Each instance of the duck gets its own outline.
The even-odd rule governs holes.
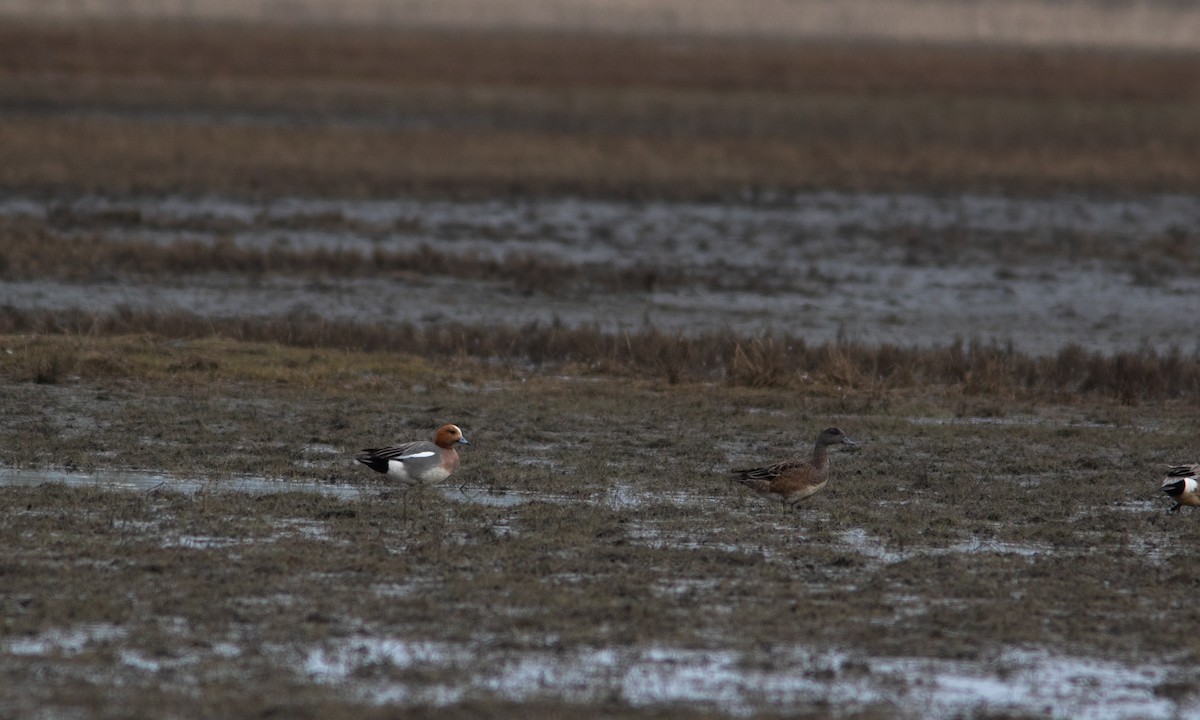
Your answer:
[[[459,456],[454,445],[471,445],[457,425],[447,424],[438,428],[432,441],[415,441],[378,448],[366,448],[357,453],[355,460],[384,475],[389,479],[409,486],[434,484],[445,480],[451,476],[458,466]]]
[[[1175,503],[1167,512],[1172,513],[1179,511],[1182,505],[1195,506],[1200,506],[1200,485],[1197,480],[1197,476],[1200,471],[1200,464],[1182,464],[1169,467],[1167,474],[1161,485],[1160,489],[1173,499]]]
[[[828,465],[827,448],[832,445],[857,446],[856,442],[850,439],[839,427],[829,427],[818,433],[811,458],[804,460],[785,461],[768,466],[732,471],[732,479],[762,494],[779,498],[787,505],[794,506],[823,489],[828,481]]]

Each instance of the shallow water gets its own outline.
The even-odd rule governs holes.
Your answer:
[[[357,498],[365,491],[359,487],[306,482],[292,482],[256,477],[239,477],[220,480],[202,480],[181,478],[150,471],[124,470],[107,470],[91,473],[50,469],[0,468],[0,486],[35,486],[45,484],[60,484],[72,487],[91,487],[110,490],[146,492],[160,490],[188,493],[219,490],[260,494],[287,492],[307,492],[344,498]]]
[[[378,704],[443,706],[471,699],[558,700],[574,703],[602,703],[613,698],[633,706],[682,705],[738,716],[785,711],[800,704],[827,703],[845,712],[880,704],[908,717],[947,718],[993,713],[1079,718],[1173,718],[1200,711],[1200,699],[1190,695],[1178,701],[1155,692],[1159,685],[1181,675],[1181,669],[1161,657],[1157,663],[1133,664],[1071,655],[1040,647],[1000,647],[981,660],[955,661],[908,656],[894,657],[788,645],[747,652],[654,644],[560,650],[551,636],[529,648],[490,644],[486,637],[469,642],[420,640],[370,630],[367,622],[357,635],[258,647],[254,652],[302,681],[328,686],[349,699]],[[27,658],[61,658],[97,651],[118,661],[109,669],[120,682],[147,682],[164,670],[241,656],[246,650],[236,642],[218,642],[198,650],[194,646],[160,657],[126,647],[126,630],[101,623],[51,629],[36,635],[0,640],[0,653]],[[380,493],[378,486],[358,487],[245,478],[222,481],[180,480],[161,473],[122,471],[90,473],[0,469],[0,487],[52,483],[105,488],[120,492],[229,490],[254,494],[301,491],[351,498]],[[938,548],[889,549],[867,532],[853,530],[838,534],[832,543],[873,563],[892,563],[942,553],[1035,555],[1056,552],[1049,544],[972,540]],[[273,533],[251,539],[199,534],[164,536],[164,545],[186,551],[221,551],[243,542],[269,542],[285,537],[336,543],[321,521],[282,519]],[[662,532],[651,519],[625,525],[633,543],[762,555],[761,548],[719,541],[719,528],[693,528],[685,533]],[[702,509],[731,499],[697,493],[654,494],[621,483],[582,501],[621,510],[652,509],[663,504]],[[491,491],[485,487],[443,485],[436,489],[448,501],[510,507],[527,502],[581,502],[544,493]],[[706,595],[721,579],[664,577],[647,588],[655,595]],[[414,578],[408,582],[372,584],[367,590],[385,599],[424,593],[428,579]],[[893,594],[898,619],[927,612],[929,598]],[[1170,538],[1130,544],[1130,549],[1160,562]],[[798,531],[795,527],[765,521],[764,532]],[[565,573],[553,583],[578,582],[578,578]],[[282,595],[270,601],[285,604],[297,601]]]
[[[108,490],[149,492],[162,490],[192,494],[205,491],[237,492],[258,495],[291,492],[311,493],[347,499],[376,496],[382,492],[393,490],[403,494],[407,490],[375,485],[344,485],[307,481],[284,480],[261,477],[237,477],[205,480],[181,478],[158,472],[130,470],[104,470],[91,473],[53,469],[0,468],[0,486],[36,486],[44,484],[60,484],[72,487],[89,487]],[[567,502],[569,498],[551,493],[513,490],[497,491],[481,486],[445,484],[431,489],[449,501],[501,507],[510,507],[531,502]]]
[[[678,240],[741,244],[753,254],[742,261],[758,262],[754,254],[768,252],[779,234],[792,233],[796,241],[842,240],[850,229],[867,236],[911,227],[932,230],[962,229],[982,233],[1013,233],[1051,239],[1066,231],[1109,236],[1127,243],[1200,224],[1200,198],[1183,195],[1150,195],[1113,199],[1068,195],[1031,199],[1000,196],[844,193],[828,191],[780,197],[772,204],[657,202],[630,203],[569,198],[467,201],[284,198],[257,202],[210,196],[153,196],[116,198],[96,195],[50,199],[14,196],[0,198],[0,216],[51,217],[65,212],[77,220],[132,219],[155,228],[218,220],[246,227],[307,219],[349,221],[377,230],[410,229],[411,240],[456,234],[466,243],[550,242],[563,250],[610,246],[636,253],[631,259],[653,257],[665,248],[642,242],[649,235],[687,234]],[[331,233],[317,233],[319,247],[338,247],[364,238]],[[259,241],[270,243],[304,237],[303,230],[262,236]],[[729,237],[728,229],[759,232],[749,240]],[[702,257],[714,258],[720,249],[712,246],[696,248]],[[598,227],[610,228],[599,238],[591,233]]]
[[[1169,675],[1169,668],[1156,665],[1130,666],[1122,663],[1058,655],[1039,649],[1006,649],[990,662],[961,662],[912,658],[871,658],[804,648],[773,649],[771,669],[758,669],[738,652],[657,647],[586,650],[565,654],[533,651],[507,655],[465,645],[365,637],[334,642],[308,650],[300,671],[313,681],[347,686],[354,695],[370,702],[447,704],[483,694],[519,701],[548,697],[582,703],[613,697],[637,707],[683,703],[741,716],[821,701],[847,711],[873,704],[885,704],[902,713],[931,718],[959,717],[981,712],[1003,712],[1078,718],[1172,718],[1187,709],[1155,694],[1155,687]],[[382,663],[394,670],[433,670],[466,666],[490,668],[437,685],[416,688],[401,681],[356,680],[359,668],[376,667]]]
[[[1179,331],[1179,318],[1189,317],[1200,302],[1200,287],[1160,258],[1150,271],[1133,262],[1144,244],[1200,225],[1200,197],[1156,195],[1111,199],[1067,195],[1035,200],[973,195],[862,194],[829,192],[793,195],[768,203],[627,203],[564,198],[459,202],[414,200],[360,201],[293,198],[258,203],[217,197],[0,198],[0,217],[40,217],[59,232],[164,243],[231,239],[240,246],[263,248],[412,251],[424,247],[491,258],[534,255],[585,268],[631,267],[678,279],[648,291],[607,292],[593,289],[528,293],[506,281],[485,282],[439,276],[367,277],[335,282],[274,274],[261,277],[194,275],[161,280],[21,281],[0,285],[0,301],[22,309],[176,308],[211,316],[313,314],[332,320],[434,324],[442,322],[594,324],[610,332],[651,326],[686,333],[732,328],[740,332],[786,331],[816,342],[838,339],[937,346],[958,338],[1011,343],[1034,354],[1053,353],[1070,342],[1098,351],[1132,351],[1147,347],[1196,351],[1200,338]]]
[[[347,500],[424,491],[372,484],[360,486],[251,477],[205,480],[181,478],[158,472],[130,470],[103,470],[90,473],[55,469],[0,468],[0,488],[51,484],[135,492],[173,491],[190,494],[215,491],[259,495],[289,492],[313,493]],[[685,491],[663,492],[640,490],[631,484],[616,482],[606,491],[586,499],[548,492],[508,489],[500,491],[484,486],[450,483],[427,488],[446,501],[510,509],[533,502],[560,504],[585,502],[621,510],[646,510],[664,506],[701,511],[728,506],[732,500],[727,495]],[[940,547],[890,548],[861,529],[839,533],[837,543],[841,548],[882,564],[892,564],[923,556],[981,553],[1033,556],[1051,554],[1059,551],[1048,543],[1018,543],[976,538]],[[711,539],[705,532],[694,529],[686,531],[663,530],[653,519],[633,522],[626,528],[633,540],[651,547],[685,549],[707,548],[736,553],[770,556],[764,548],[754,543],[732,543]],[[1132,538],[1129,549],[1156,563],[1162,563],[1169,549],[1151,540]],[[222,547],[235,540],[220,537],[189,536],[172,539],[172,544],[192,548]],[[1162,511],[1162,503],[1147,499],[1114,506],[1113,510],[1148,514]],[[323,538],[324,529],[319,523],[307,527],[293,524],[280,532]],[[771,531],[787,533],[803,532],[790,525],[775,525]]]
[[[892,564],[920,557],[954,554],[982,554],[1013,555],[1029,557],[1052,554],[1059,551],[1050,543],[1018,543],[987,539],[974,538],[940,547],[922,547],[899,550],[887,548],[880,539],[873,537],[863,530],[855,529],[839,533],[838,538],[845,546],[866,557],[885,564]]]
[[[550,698],[583,704],[616,698],[637,708],[680,703],[740,716],[819,702],[829,703],[846,712],[876,703],[925,718],[948,718],[985,712],[1093,719],[1185,717],[1200,709],[1196,699],[1177,702],[1156,694],[1156,686],[1172,677],[1173,668],[1165,665],[1124,663],[1058,654],[1038,648],[1007,648],[985,661],[955,661],[908,657],[877,657],[800,647],[772,648],[770,667],[760,667],[739,652],[654,646],[592,649],[569,652],[532,651],[504,652],[467,644],[362,636],[297,647],[277,647],[273,652],[279,664],[291,666],[300,679],[343,688],[350,697],[377,704],[428,704],[442,706],[472,698],[493,697],[516,701]],[[0,649],[14,656],[51,658],[76,655],[122,642],[128,633],[113,625],[89,624],[2,642]],[[151,675],[164,669],[164,662],[129,649],[118,652],[120,672]],[[242,654],[236,643],[220,642],[205,651],[226,659]],[[186,652],[168,659],[172,667],[196,662]],[[446,680],[431,682],[401,679],[439,673]],[[289,659],[298,652],[301,660],[292,664]],[[382,678],[375,669],[390,668]]]

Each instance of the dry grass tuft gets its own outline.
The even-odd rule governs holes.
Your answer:
[[[790,370],[795,372],[788,360],[788,347],[773,335],[767,335],[744,342],[736,342],[727,369],[728,380],[731,384],[756,388],[777,387],[786,384]]]
[[[24,377],[38,384],[57,384],[76,371],[79,365],[78,351],[74,343],[66,342],[41,343],[23,348],[19,362],[21,367],[17,372],[18,377]]]

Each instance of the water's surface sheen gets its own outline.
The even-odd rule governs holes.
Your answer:
[[[1068,195],[1035,200],[972,195],[850,194],[828,192],[796,195],[766,203],[627,203],[564,198],[459,202],[414,200],[362,201],[291,198],[258,203],[214,197],[83,197],[50,200],[18,197],[0,198],[0,217],[42,218],[61,232],[162,243],[233,240],[239,247],[411,251],[422,248],[494,259],[529,255],[584,269],[630,268],[673,278],[669,283],[612,292],[595,288],[531,293],[505,280],[482,281],[416,273],[324,281],[275,273],[260,277],[189,275],[165,281],[139,279],[6,282],[0,288],[0,301],[19,308],[176,308],[211,316],[306,314],[371,322],[585,323],[613,331],[651,326],[685,333],[730,328],[749,334],[770,329],[802,335],[813,343],[837,338],[904,345],[941,345],[957,338],[1007,342],[1033,354],[1053,353],[1070,342],[1099,351],[1133,351],[1143,347],[1196,351],[1200,336],[1179,330],[1200,304],[1200,285],[1150,245],[1200,226],[1200,198],[1162,195],[1107,199]]]

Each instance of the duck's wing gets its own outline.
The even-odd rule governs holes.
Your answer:
[[[1200,471],[1200,464],[1181,464],[1179,465],[1169,466],[1166,476],[1168,479],[1173,478],[1195,477]]]
[[[389,461],[396,460],[403,462],[416,459],[431,457],[437,454],[439,448],[430,441],[417,441],[378,448],[372,448],[364,449],[356,455],[356,461],[369,465],[381,462],[385,464]]]
[[[769,490],[772,483],[789,472],[808,467],[807,463],[795,461],[786,461],[763,467],[736,470],[732,470],[732,479],[735,481],[757,490],[764,491]]]

